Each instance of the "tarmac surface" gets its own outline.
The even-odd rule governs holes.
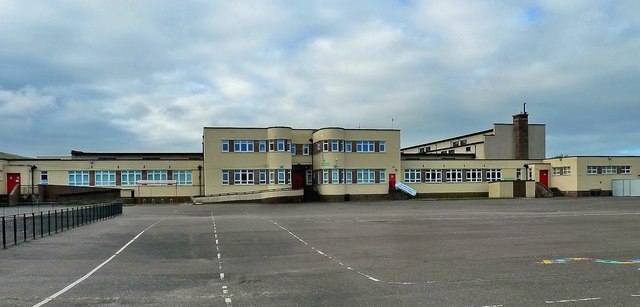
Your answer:
[[[370,202],[280,204],[161,205],[126,207],[122,216],[0,250],[0,306],[118,306],[122,305],[149,306],[632,306],[640,306],[640,198],[578,198],[444,201],[422,200]]]

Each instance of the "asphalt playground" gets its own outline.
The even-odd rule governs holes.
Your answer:
[[[332,203],[266,204],[165,205],[125,207],[123,216],[102,221],[0,250],[0,306],[9,306],[305,306],[640,306],[640,198],[594,198],[519,199],[503,200],[422,200]]]

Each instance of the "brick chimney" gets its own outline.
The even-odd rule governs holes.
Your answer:
[[[513,115],[513,159],[524,160],[529,159],[528,124],[528,113],[524,112],[519,114]]]

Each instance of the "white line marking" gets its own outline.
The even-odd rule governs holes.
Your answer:
[[[633,297],[640,297],[640,294],[636,294],[638,295],[630,295]]]
[[[598,297],[596,298],[591,298],[573,299],[569,299],[553,301],[544,301],[548,304],[565,303],[573,302],[594,301],[603,299]]]
[[[74,287],[88,278],[101,268],[108,263],[124,250],[127,247],[137,239],[145,232],[159,223],[165,219],[161,219],[145,229],[128,242],[113,255],[105,261],[103,262],[91,271],[83,276],[79,279],[74,282],[56,293],[48,297],[44,300],[33,306],[38,307],[43,305],[63,294]]]
[[[225,303],[230,304],[232,302],[230,298],[225,298]]]
[[[218,260],[219,259],[221,259],[221,255],[219,252],[217,255]]]
[[[216,238],[215,243],[217,246],[219,243],[219,242]]]
[[[224,275],[224,273],[220,273],[220,279],[223,280],[224,280],[225,273]]]

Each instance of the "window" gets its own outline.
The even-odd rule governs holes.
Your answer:
[[[446,181],[449,182],[462,182],[462,170],[458,169],[450,169],[452,170],[447,170],[446,175]]]
[[[40,174],[40,184],[45,185],[49,184],[48,183],[48,171],[41,171]]]
[[[229,183],[229,171],[227,170],[222,170],[221,180],[223,185],[228,185]]]
[[[305,155],[309,155],[310,153],[309,148],[309,144],[303,144],[302,147],[302,154]]]
[[[345,152],[352,152],[352,142],[350,141],[346,141],[345,144]]]
[[[190,170],[174,170],[172,176],[178,185],[191,185],[193,184],[192,177],[192,171]]]
[[[455,154],[455,150],[449,150],[448,153],[451,154]]]
[[[370,184],[375,183],[375,170],[371,169],[361,169],[357,170],[357,183],[360,184]]]
[[[259,146],[259,152],[266,152],[266,141],[264,140],[260,140],[259,143],[258,148]]]
[[[460,145],[464,146],[465,145],[467,144],[467,140],[465,139],[461,140],[460,141]]]
[[[116,184],[115,173],[116,175],[115,171],[95,171],[95,185],[98,186],[115,186]]]
[[[631,174],[631,166],[621,166],[620,169],[620,174]]]
[[[467,151],[465,152],[471,152],[472,150],[470,146],[467,146],[465,150]]]
[[[404,173],[404,178],[405,182],[410,183],[417,183],[421,182],[421,171],[418,169],[406,169]]]
[[[322,183],[324,184],[328,184],[329,182],[329,170],[325,169],[323,170]]]
[[[359,152],[374,152],[375,150],[375,142],[373,141],[357,141],[356,144],[356,151]]]
[[[328,140],[324,140],[323,143],[323,152],[328,152],[329,150],[329,142]]]
[[[598,172],[598,167],[596,166],[587,166],[587,174],[597,174]]]
[[[306,183],[309,187],[310,186],[313,184],[313,175],[312,170],[307,170],[306,173]]]
[[[283,139],[278,139],[277,142],[277,151],[285,151],[285,140]]]
[[[345,169],[345,178],[346,184],[352,184],[352,171],[351,169],[347,169],[346,171]]]
[[[562,175],[571,175],[571,168],[568,166],[566,166],[562,168]]]
[[[425,147],[425,151],[427,152],[431,151],[431,147],[430,146],[426,146],[428,147]]]
[[[337,169],[332,169],[332,181],[331,179],[332,184],[338,184],[339,182],[339,170]]]
[[[290,142],[289,146],[291,154],[292,155],[296,155],[296,148],[295,144],[291,144]]]
[[[168,176],[167,175],[167,171],[155,170],[151,170],[147,172],[147,180],[167,180]]]
[[[267,179],[266,176],[266,170],[260,170],[259,173],[259,183],[262,184],[266,184]]]
[[[471,182],[482,182],[482,171],[479,169],[471,169],[466,171],[466,181]]]
[[[386,145],[385,141],[380,141],[379,144],[379,152],[385,152],[386,150]]]
[[[336,152],[340,151],[339,150],[339,141],[337,140],[332,140],[331,143],[331,151]]]
[[[229,152],[229,140],[222,140],[221,143],[221,148],[222,152]]]
[[[89,178],[89,171],[69,171],[68,174],[68,181],[70,186],[89,186],[90,181]]]
[[[516,179],[519,180],[523,180],[522,175],[522,169],[517,169],[516,172]]]
[[[274,170],[270,170],[269,173],[269,184],[275,184],[275,172]]]
[[[278,184],[286,184],[285,171],[284,169],[279,169],[278,172]]]
[[[603,166],[602,169],[602,174],[617,174],[617,168],[614,166]]]
[[[442,182],[442,172],[441,170],[431,169],[427,169],[425,172],[425,182],[429,183]]]
[[[269,140],[269,151],[271,152],[275,151],[275,141],[273,140]]]
[[[249,185],[254,183],[254,171],[252,170],[235,170],[234,173],[234,184],[237,185]]]
[[[459,141],[452,141],[452,147],[456,147],[459,146]]]
[[[490,169],[486,171],[486,173],[487,181],[491,182],[492,181],[497,181],[501,180],[501,169]]]
[[[562,167],[555,167],[552,169],[553,173],[553,175],[557,176],[566,175],[571,175],[571,169],[569,166],[566,166]]]
[[[237,140],[235,141],[234,142],[234,151],[237,152],[254,152],[254,141],[252,140]]]
[[[381,170],[380,173],[380,178],[379,182],[382,183],[386,183],[386,172],[383,170]]]
[[[121,174],[121,185],[124,186],[131,186],[136,185],[139,180],[142,180],[142,172],[138,170],[139,171],[122,171]]]
[[[556,176],[562,175],[562,168],[558,167],[554,167],[552,170],[553,175]]]

